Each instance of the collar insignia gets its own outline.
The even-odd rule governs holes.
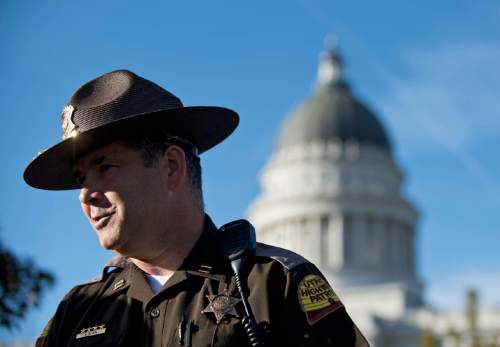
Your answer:
[[[75,108],[71,105],[67,105],[63,108],[62,115],[62,120],[63,140],[64,140],[71,137],[75,137],[79,134],[78,127],[73,121],[72,117],[75,110]]]
[[[114,284],[113,289],[114,290],[116,291],[117,290],[121,288],[125,285],[125,281],[126,280],[122,279],[120,280]]]
[[[98,325],[87,328],[81,329],[80,333],[76,334],[76,339],[78,339],[91,336],[103,334],[106,332],[106,328],[104,324],[100,324],[102,325]]]
[[[224,317],[231,316],[238,317],[235,307],[236,304],[241,301],[241,299],[229,296],[226,290],[224,293],[215,295],[207,295],[209,302],[208,306],[201,312],[204,313],[214,313],[218,324],[221,322]]]

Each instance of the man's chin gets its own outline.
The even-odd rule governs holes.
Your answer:
[[[126,255],[126,251],[125,247],[117,242],[101,242],[101,245],[104,249],[112,251],[120,255],[124,256]]]
[[[121,248],[117,242],[113,240],[110,240],[100,239],[100,244],[102,248],[120,253],[120,250]]]

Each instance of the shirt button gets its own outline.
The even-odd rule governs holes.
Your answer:
[[[154,308],[150,311],[150,315],[152,318],[156,318],[160,315],[160,311],[159,309],[155,307],[156,308]]]

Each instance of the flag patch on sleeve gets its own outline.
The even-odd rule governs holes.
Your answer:
[[[304,277],[299,284],[298,289],[298,296],[301,307],[307,318],[310,325],[312,325],[321,319],[339,308],[343,307],[343,305],[329,284],[322,278],[320,276],[311,274]]]

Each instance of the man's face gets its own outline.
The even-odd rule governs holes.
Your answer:
[[[161,165],[151,168],[145,167],[141,153],[119,141],[115,141],[90,152],[79,158],[73,166],[76,178],[81,184],[80,199],[83,212],[98,235],[101,246],[107,249],[111,249],[130,256],[139,255],[148,249],[149,245],[161,236],[161,229],[165,224],[168,202],[168,197],[166,181],[168,179],[164,169]]]

